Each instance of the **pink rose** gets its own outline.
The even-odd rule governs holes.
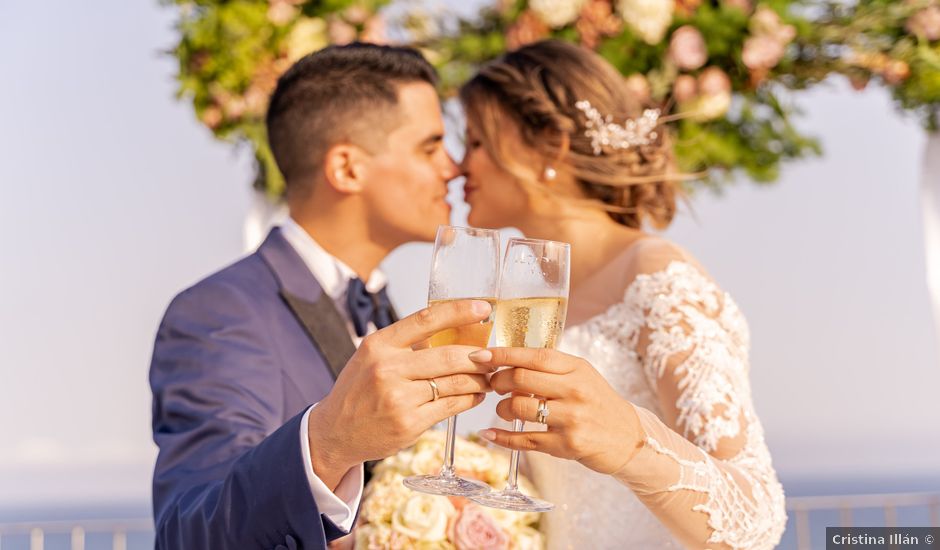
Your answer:
[[[696,79],[689,75],[680,75],[677,78],[673,86],[673,96],[678,104],[684,103],[694,100],[698,93],[698,85]]]
[[[929,41],[934,41],[940,39],[940,6],[936,5],[932,5],[917,12],[908,19],[905,26],[906,30],[911,33],[922,37]]]
[[[482,510],[480,506],[473,504],[467,504],[453,522],[451,539],[458,550],[509,550],[509,538],[492,517]]]
[[[671,58],[680,69],[685,70],[694,70],[703,66],[707,60],[707,51],[704,39],[699,31],[694,27],[690,25],[685,25],[675,30],[671,38],[669,50],[669,54]]]
[[[742,60],[746,67],[754,71],[767,70],[773,68],[782,58],[785,52],[785,44],[771,36],[765,35],[753,36],[745,40],[742,56]]]
[[[719,95],[731,92],[731,81],[727,74],[721,69],[717,67],[709,67],[700,74],[698,80],[698,86],[700,93],[707,96],[712,95]]]

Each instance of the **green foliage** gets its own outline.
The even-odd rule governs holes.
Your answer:
[[[822,153],[818,142],[794,125],[799,111],[780,99],[836,74],[848,76],[858,89],[873,80],[890,88],[899,107],[917,114],[928,129],[938,130],[940,103],[940,30],[911,24],[926,10],[940,10],[938,0],[860,0],[850,3],[839,0],[675,0],[647,0],[644,5],[669,9],[661,34],[639,28],[639,15],[621,12],[631,4],[614,0],[583,0],[583,7],[571,21],[558,23],[557,13],[539,14],[527,0],[497,1],[470,19],[445,22],[415,8],[405,15],[402,27],[440,71],[444,95],[452,94],[481,64],[526,41],[549,37],[571,41],[594,49],[646,93],[642,100],[683,116],[674,123],[676,157],[683,172],[702,174],[701,183],[718,189],[738,171],[759,184],[775,181],[784,163]],[[192,104],[196,116],[217,138],[252,149],[258,165],[255,185],[275,197],[283,193],[283,181],[267,146],[263,115],[279,75],[301,56],[329,44],[355,40],[383,41],[381,9],[389,0],[160,0],[177,11],[178,42],[171,51],[178,61],[179,98]],[[708,59],[703,65],[679,64],[670,44],[678,28],[691,28],[701,37]],[[676,81],[684,79],[687,91],[682,97],[674,93]]]

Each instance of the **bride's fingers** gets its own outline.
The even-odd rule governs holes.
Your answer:
[[[497,415],[502,419],[510,422],[517,419],[527,422],[538,422],[538,408],[541,402],[540,398],[523,395],[514,395],[499,402],[496,407]],[[560,420],[564,415],[564,405],[561,401],[545,400],[546,407],[548,414],[545,418],[547,426],[556,426],[561,424]]]
[[[490,381],[493,390],[500,394],[514,393],[533,394],[552,399],[556,399],[565,396],[565,385],[572,383],[563,375],[552,374],[516,367],[501,370],[491,376]]]
[[[478,431],[481,437],[498,445],[512,450],[529,451],[537,451],[554,455],[561,450],[559,435],[551,432],[513,432],[494,428]]]
[[[555,374],[565,374],[573,371],[577,368],[579,359],[575,357],[556,350],[544,348],[521,348],[503,347],[479,350],[470,354],[469,358],[476,363],[496,367],[508,366],[513,367],[518,367]]]

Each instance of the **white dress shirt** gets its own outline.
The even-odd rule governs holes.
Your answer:
[[[291,246],[295,250],[318,281],[324,292],[333,300],[337,310],[346,321],[348,331],[357,348],[363,338],[357,336],[346,305],[346,298],[349,281],[357,277],[356,273],[344,263],[327,252],[302,228],[293,219],[289,218],[280,227],[282,234]],[[364,473],[362,464],[352,469],[344,476],[334,491],[330,490],[315,473],[312,466],[308,435],[309,415],[315,404],[305,412],[300,429],[301,447],[308,481],[315,501],[320,512],[325,515],[339,527],[347,532],[351,530],[362,496]],[[378,269],[371,273],[365,286],[370,293],[379,292],[386,284],[388,278]],[[375,325],[369,322],[367,333],[375,332]]]

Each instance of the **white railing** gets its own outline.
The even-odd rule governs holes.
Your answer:
[[[839,527],[853,527],[853,511],[865,509],[882,509],[884,516],[884,525],[888,527],[897,526],[897,512],[899,508],[928,508],[932,527],[940,527],[940,493],[901,493],[895,494],[794,497],[787,498],[787,511],[794,517],[798,550],[811,550],[810,523],[810,512],[829,510],[840,511]],[[2,550],[4,536],[29,535],[30,550],[44,550],[44,539],[46,535],[69,535],[71,550],[85,550],[85,535],[93,533],[111,534],[112,540],[112,550],[127,550],[127,535],[134,533],[152,533],[154,528],[151,518],[134,519],[29,522],[0,524],[0,550]]]
[[[87,534],[110,534],[112,541],[112,550],[127,550],[127,538],[128,534],[145,533],[152,533],[154,528],[152,519],[148,518],[138,519],[98,520],[56,521],[9,523],[0,523],[0,550],[2,550],[4,537],[28,535],[29,539],[29,550],[45,550],[45,536],[50,535],[66,535],[70,538],[70,550],[85,550],[85,538]]]
[[[787,498],[787,508],[789,513],[795,516],[796,537],[798,550],[811,550],[810,529],[810,513],[824,510],[839,511],[840,525],[827,525],[827,527],[853,527],[853,511],[864,509],[882,509],[884,516],[884,527],[897,527],[897,508],[928,508],[932,527],[940,527],[940,493],[898,493],[894,494],[794,497]]]

